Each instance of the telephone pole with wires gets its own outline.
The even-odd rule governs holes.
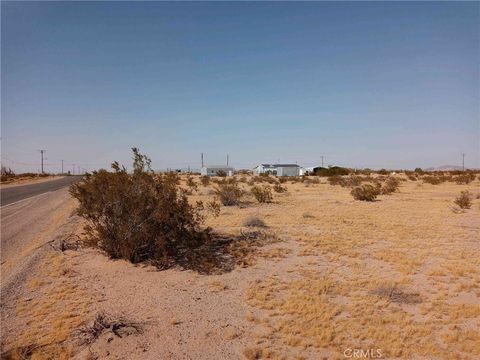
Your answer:
[[[462,171],[465,171],[465,153],[462,153]]]
[[[45,173],[44,172],[44,155],[46,152],[46,150],[37,150],[40,152],[41,156],[41,174]]]

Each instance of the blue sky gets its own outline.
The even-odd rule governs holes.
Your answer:
[[[306,166],[318,163],[322,154],[327,164],[377,168],[409,168],[461,163],[461,153],[466,153],[466,165],[479,167],[479,2],[321,3],[192,3],[128,2],[50,3],[2,2],[2,99],[2,162],[19,170],[39,170],[40,149],[47,149],[47,171],[59,171],[60,159],[90,169],[107,166],[113,159],[130,165],[130,148],[135,145],[152,158],[155,168],[199,166],[201,152],[205,153],[206,163],[223,163],[228,152],[233,166],[247,168],[261,162],[296,162]]]

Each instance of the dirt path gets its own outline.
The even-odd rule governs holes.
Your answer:
[[[50,249],[49,245],[58,238],[66,236],[73,226],[71,215],[75,207],[75,201],[69,196],[67,188],[47,193],[41,196],[35,197],[1,209],[1,274],[1,302],[2,334],[8,334],[16,324],[16,307],[18,303],[18,299],[22,297],[25,292],[26,281],[36,273],[40,264]]]

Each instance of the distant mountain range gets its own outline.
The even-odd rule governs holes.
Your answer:
[[[462,166],[448,165],[442,165],[444,166],[432,167],[427,168],[424,170],[428,172],[437,171],[460,171],[462,170]]]

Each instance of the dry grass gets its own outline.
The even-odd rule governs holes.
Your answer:
[[[23,299],[18,302],[16,312],[18,318],[23,320],[27,325],[26,329],[16,338],[14,343],[9,345],[11,358],[16,358],[17,354],[28,353],[28,358],[39,359],[68,359],[73,355],[75,346],[72,342],[72,332],[76,329],[88,318],[89,308],[92,302],[85,289],[77,284],[74,278],[75,274],[68,265],[64,253],[51,252],[45,260],[42,270],[37,276],[29,281],[30,290],[35,291],[35,297]]]
[[[96,340],[105,332],[111,332],[114,336],[120,337],[137,334],[141,334],[143,330],[142,324],[137,322],[131,321],[122,316],[114,316],[103,313],[98,313],[90,323],[86,324],[75,330],[75,337],[79,340],[82,345],[92,344]]]
[[[265,208],[254,205],[257,213],[268,221],[269,229],[293,241],[298,247],[297,251],[285,251],[278,267],[271,265],[272,276],[262,281],[254,283],[246,295],[247,302],[255,311],[248,314],[247,319],[261,334],[259,347],[248,347],[245,354],[246,358],[262,358],[261,351],[265,347],[287,358],[343,358],[343,350],[347,348],[380,348],[384,357],[433,357],[449,359],[453,353],[457,358],[474,359],[479,354],[478,335],[472,328],[480,326],[478,302],[471,302],[479,297],[480,261],[477,236],[480,227],[478,201],[473,200],[472,213],[452,214],[450,207],[452,196],[458,193],[459,185],[449,182],[434,186],[427,184],[418,187],[414,181],[402,181],[402,191],[388,196],[379,195],[375,203],[353,202],[349,194],[350,189],[321,184],[314,188],[305,188],[300,182],[290,185],[289,197],[279,197],[277,203]],[[241,226],[245,211],[237,210],[212,222],[213,227],[234,230]],[[295,260],[296,255],[304,259],[298,264]],[[470,189],[479,184],[471,183]]]

